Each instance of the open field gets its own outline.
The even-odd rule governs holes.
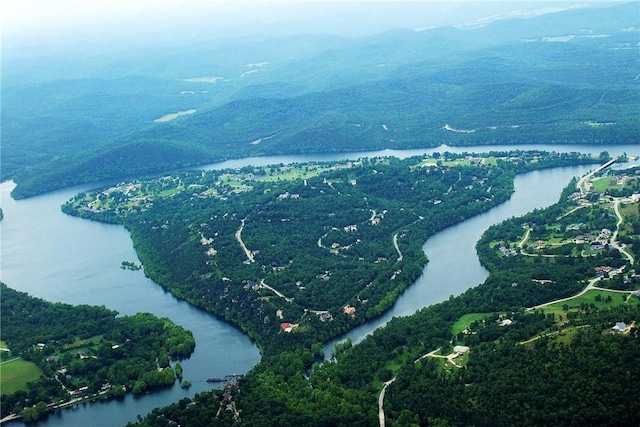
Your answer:
[[[613,180],[609,177],[601,177],[603,178],[593,179],[592,182],[594,190],[600,192],[605,192],[606,190],[610,190],[614,189],[619,190],[623,188],[624,184],[617,181],[618,180]]]
[[[42,375],[42,371],[38,366],[31,362],[25,361],[19,358],[17,358],[0,364],[0,390],[2,394],[12,394],[20,390],[27,390],[27,383],[38,379]]]
[[[452,331],[454,336],[456,336],[465,329],[473,322],[485,318],[492,313],[469,313],[462,316],[456,321],[452,327]]]
[[[95,347],[104,341],[103,335],[97,335],[86,339],[75,339],[73,343],[65,345],[64,348],[65,350],[81,348],[86,347],[90,348],[91,347]]]
[[[269,174],[260,179],[266,181],[289,180],[302,179],[308,179],[316,176],[324,172],[331,170],[333,166],[323,165],[317,165],[313,166],[301,165],[300,166],[290,167],[283,170],[271,170]]]
[[[567,313],[563,308],[566,304],[570,310],[579,309],[582,304],[593,305],[597,307],[614,306],[627,303],[636,304],[640,303],[640,299],[636,298],[632,298],[626,303],[626,299],[630,292],[619,292],[596,289],[587,292],[570,300],[549,305],[544,308],[544,312],[562,315]],[[610,302],[606,302],[607,297],[611,297]],[[597,298],[599,294],[600,299]]]

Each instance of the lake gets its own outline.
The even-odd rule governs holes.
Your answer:
[[[187,391],[178,386],[138,398],[129,395],[123,399],[81,405],[55,413],[37,426],[119,426],[144,415],[152,409],[212,388],[205,378],[245,373],[260,361],[257,347],[237,328],[172,296],[138,271],[122,270],[121,261],[139,262],[128,233],[123,227],[98,223],[64,215],[60,210],[60,205],[78,192],[88,190],[92,185],[75,187],[20,201],[12,200],[9,195],[14,183],[0,183],[0,205],[4,212],[4,218],[0,223],[0,258],[1,266],[0,279],[10,287],[50,301],[77,304],[103,305],[124,315],[145,311],[168,318],[192,331],[196,339],[196,350],[190,359],[183,361],[184,374],[194,385]],[[475,243],[485,229],[503,219],[554,203],[571,177],[582,174],[593,168],[583,166],[539,171],[519,176],[516,181],[516,193],[509,201],[485,213],[436,234],[425,243],[425,250],[430,260],[418,281],[406,290],[388,313],[349,332],[354,341],[358,341],[394,316],[410,315],[418,309],[446,299],[482,282],[488,273],[480,265],[475,252]],[[202,167],[208,169],[312,161],[330,161],[392,155],[403,158],[434,152],[465,152],[506,151],[510,149],[570,151],[597,153],[605,150],[615,156],[638,146],[558,146],[524,145],[526,146],[442,147],[425,150],[386,150],[374,152],[342,153],[320,155],[278,156],[232,160]],[[345,336],[326,344],[326,350]],[[463,263],[465,268],[452,268]],[[12,426],[25,425],[15,421]]]

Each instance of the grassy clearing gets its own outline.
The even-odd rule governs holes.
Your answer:
[[[28,390],[27,383],[36,380],[42,376],[42,370],[35,364],[18,358],[0,364],[0,389],[2,393],[9,395],[21,390]]]
[[[332,169],[332,166],[315,166],[311,167],[304,165],[305,166],[294,167],[283,170],[272,170],[270,174],[260,179],[263,181],[269,182],[270,181],[285,180],[289,181],[301,179],[308,179],[319,175],[322,173]]]
[[[462,354],[456,358],[455,359],[456,366],[457,365],[461,367],[466,366],[470,358],[470,353],[464,353],[466,354]]]
[[[472,159],[470,158],[463,158],[452,160],[447,160],[443,157],[438,158],[432,158],[426,159],[421,162],[419,166],[424,166],[428,165],[433,166],[438,164],[439,161],[443,167],[464,166],[471,166],[476,162],[480,161],[482,165],[496,166],[498,162],[499,158],[495,157],[476,157]]]
[[[64,348],[65,350],[70,349],[93,346],[100,344],[104,339],[103,335],[97,335],[92,337],[84,339],[75,339],[73,343],[65,345]]]
[[[632,217],[640,215],[640,203],[636,203],[622,204],[622,202],[619,206],[619,210],[624,220],[623,224],[620,227],[619,232],[619,236],[636,236],[634,228],[631,221],[629,221]]]
[[[636,215],[640,214],[640,204],[638,203],[626,203],[628,204],[621,203],[619,207],[619,210],[622,216],[626,218],[627,217],[631,215]]]
[[[433,166],[439,164],[443,167],[450,167],[463,165],[467,166],[472,163],[468,160],[462,159],[450,160],[446,160],[443,158],[437,159],[431,158],[427,159],[421,163],[421,166],[428,165]]]
[[[473,322],[485,318],[492,313],[469,313],[462,316],[456,321],[452,327],[452,331],[454,336],[456,336],[465,329]]]
[[[561,331],[555,338],[554,336],[554,341],[558,342],[562,344],[569,345],[572,341],[575,335],[576,335],[580,328],[572,327],[570,328],[566,328]]]
[[[585,327],[589,327],[590,326],[586,325],[575,327],[567,327],[562,329],[549,332],[550,330],[544,331],[525,341],[520,344],[529,346],[533,345],[538,340],[543,338],[547,338],[556,342],[568,345],[571,343],[574,337],[580,329],[584,329]]]
[[[590,306],[592,304],[596,307],[615,306],[628,303],[632,304],[638,304],[640,299],[636,298],[631,298],[627,303],[625,300],[627,296],[630,292],[623,293],[604,290],[595,289],[567,301],[555,303],[544,307],[544,313],[552,313],[555,315],[565,315],[567,311],[563,309],[564,305],[568,306],[570,311],[574,311],[580,308],[581,304],[586,304]],[[608,296],[612,297],[610,302],[606,302]],[[599,294],[600,299],[597,298]]]
[[[607,190],[615,189],[619,190],[623,188],[623,184],[611,184],[613,178],[609,177],[604,177],[597,179],[593,179],[592,182],[594,190],[601,192],[605,192]]]
[[[184,189],[181,185],[180,187],[177,187],[165,189],[159,192],[158,195],[160,197],[169,197],[174,195],[180,192]]]

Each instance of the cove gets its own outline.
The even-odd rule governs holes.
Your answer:
[[[150,312],[161,317],[169,317],[175,322],[193,331],[196,339],[196,351],[183,365],[186,379],[192,381],[193,387],[186,391],[176,385],[170,389],[137,398],[129,395],[123,399],[80,405],[51,415],[37,426],[114,426],[126,424],[156,407],[166,405],[211,388],[205,378],[245,373],[258,362],[260,357],[257,349],[246,336],[235,327],[176,298],[145,277],[141,271],[130,271],[119,268],[123,260],[139,262],[127,231],[121,226],[103,224],[67,216],[61,213],[60,205],[78,192],[93,188],[98,184],[72,188],[20,201],[11,200],[9,194],[14,184],[7,182],[0,184],[1,205],[5,218],[0,222],[1,250],[1,280],[13,288],[50,301],[77,304],[103,305],[124,315],[139,312]],[[479,265],[474,246],[481,233],[491,225],[503,219],[554,203],[571,177],[584,173],[593,167],[547,169],[520,176],[516,179],[516,192],[509,201],[485,213],[436,234],[425,243],[425,250],[430,260],[419,280],[406,291],[386,315],[360,326],[348,333],[356,342],[395,316],[409,315],[423,307],[446,299],[482,282],[487,272]],[[339,160],[392,155],[403,158],[433,152],[471,152],[504,151],[512,149],[558,151],[578,151],[598,154],[602,150],[616,156],[637,146],[529,146],[441,147],[425,150],[388,150],[373,152],[268,157],[233,160],[200,168],[211,169],[280,163]],[[12,426],[25,425],[16,421]],[[330,341],[325,349],[333,347]]]
[[[49,301],[76,304],[103,305],[126,316],[138,312],[150,312],[160,317],[167,317],[193,332],[196,340],[196,351],[189,359],[182,361],[185,378],[192,382],[192,388],[185,390],[176,385],[168,389],[139,397],[128,394],[124,399],[82,404],[56,412],[35,425],[42,426],[121,426],[149,412],[155,407],[164,406],[213,387],[206,379],[210,377],[223,377],[228,374],[245,373],[260,361],[259,349],[239,329],[175,297],[144,276],[142,271],[123,270],[119,267],[123,260],[139,262],[128,233],[122,226],[103,224],[67,216],[60,211],[60,205],[83,188],[69,189],[17,202],[8,197],[13,183],[3,183],[0,188],[4,218],[0,223],[0,233],[2,241],[2,260],[1,280],[11,287]],[[25,425],[17,420],[8,425],[15,426]]]

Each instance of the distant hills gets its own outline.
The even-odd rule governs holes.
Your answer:
[[[402,29],[366,37],[350,38],[318,34],[233,43],[139,49],[100,56],[99,52],[60,59],[53,52],[45,59],[4,57],[2,103],[2,179],[13,179],[18,183],[13,197],[26,197],[70,185],[181,168],[239,157],[280,154],[430,147],[442,144],[455,145],[542,143],[638,143],[640,98],[637,62],[639,46],[638,9],[637,2],[600,8],[571,9],[530,18],[500,20],[481,27],[463,29],[448,27],[422,31]],[[153,122],[164,115],[193,109],[197,112],[166,122]]]

